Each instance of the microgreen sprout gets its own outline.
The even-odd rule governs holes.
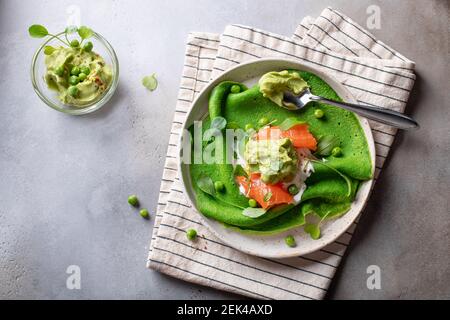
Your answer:
[[[42,38],[49,37],[52,39],[56,39],[65,45],[69,47],[76,48],[81,48],[83,41],[93,36],[94,32],[89,28],[85,26],[78,27],[76,26],[67,26],[63,32],[64,38],[60,37],[61,33],[56,34],[52,34],[48,32],[47,28],[39,24],[35,24],[30,26],[28,30],[30,36],[34,38]],[[55,49],[51,46],[47,45],[44,49],[44,54],[49,55],[53,53]],[[82,49],[90,53],[93,47],[92,42],[88,42]],[[68,36],[74,33],[77,33],[80,39],[81,40],[75,39],[70,40]]]
[[[327,217],[330,213],[331,212],[327,212],[320,220],[319,222],[315,224],[313,223],[309,223],[304,226],[304,231],[310,235],[313,240],[316,240],[320,238],[321,234],[320,226],[321,224]]]

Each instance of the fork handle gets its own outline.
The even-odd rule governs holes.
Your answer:
[[[419,129],[419,124],[415,120],[401,113],[394,111],[382,108],[356,104],[344,102],[340,102],[317,96],[313,96],[309,99],[313,101],[321,102],[339,107],[359,114],[365,117],[382,123],[387,124],[400,129]]]

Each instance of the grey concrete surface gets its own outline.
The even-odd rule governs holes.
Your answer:
[[[297,1],[250,0],[216,1],[199,0],[155,1],[22,1],[0,0],[0,298],[5,299],[136,299],[228,299],[236,296],[176,280],[146,269],[145,264],[153,221],[144,221],[125,201],[130,192],[138,194],[144,206],[154,211],[183,61],[184,42],[190,30],[220,32],[228,22],[246,24],[287,35],[291,34],[304,15],[318,15],[325,6],[331,5],[365,26],[367,5],[375,4],[381,7],[381,30],[372,30],[375,35],[416,62],[418,79],[407,110],[423,125],[420,131],[401,133],[396,139],[394,148],[358,228],[347,256],[328,295],[330,299],[433,298],[450,298],[450,232],[449,183],[450,179],[449,38],[449,1],[384,1]],[[70,4],[81,8],[81,22],[98,30],[113,44],[120,60],[121,73],[119,89],[109,105],[97,113],[81,117],[67,116],[47,108],[32,91],[29,73],[30,59],[40,40],[27,38],[27,27],[34,23],[43,23],[52,30],[59,30],[66,24]],[[81,269],[81,290],[67,290],[66,285],[66,267],[77,264]],[[367,290],[367,265],[378,265],[381,270],[381,290]],[[154,72],[158,74],[160,86],[153,94],[145,90],[140,83],[141,77]]]

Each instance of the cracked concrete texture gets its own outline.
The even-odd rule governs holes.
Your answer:
[[[99,112],[83,117],[66,116],[47,108],[32,91],[29,74],[29,61],[40,41],[27,38],[26,31],[30,24],[42,23],[55,31],[66,23],[65,11],[73,1],[17,1],[0,1],[0,69],[2,73],[0,80],[0,298],[12,299],[93,298],[183,299],[232,298],[236,296],[175,280],[144,268],[153,221],[143,221],[125,200],[130,193],[137,193],[144,207],[154,210],[183,61],[184,43],[188,32],[192,30],[220,32],[227,23],[242,23],[287,35],[291,34],[304,15],[318,15],[325,6],[330,5],[365,25],[367,5],[376,4],[381,7],[381,30],[372,30],[376,36],[417,63],[417,81],[407,109],[421,124],[421,131],[400,133],[353,240],[328,296],[335,299],[422,298],[450,298],[450,235],[449,180],[450,120],[448,87],[449,25],[449,1],[283,1],[283,5],[274,5],[274,1],[230,1],[219,3],[205,0],[188,2],[179,0],[168,3],[136,1],[79,1],[82,22],[103,33],[116,49],[120,61],[121,77],[119,88],[111,103]],[[80,265],[82,274],[82,290],[67,290],[65,284],[68,265]],[[366,267],[373,264],[381,267],[382,289],[370,291],[366,286]],[[140,78],[155,71],[161,86],[151,94],[140,85]],[[272,17],[283,16],[282,22]]]

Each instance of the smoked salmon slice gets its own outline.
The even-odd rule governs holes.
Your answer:
[[[257,133],[257,140],[274,140],[283,138],[287,138],[291,140],[294,147],[299,148],[307,148],[313,151],[315,151],[317,147],[317,142],[313,135],[309,132],[307,124],[297,124],[289,129],[284,131],[277,126],[268,126],[260,129]]]
[[[239,185],[244,189],[246,196],[255,200],[259,203],[262,208],[266,209],[275,205],[291,203],[293,202],[293,196],[286,191],[282,188],[281,184],[270,185],[263,182],[260,177],[260,174],[252,174],[249,179],[243,176],[237,176],[236,179]]]

